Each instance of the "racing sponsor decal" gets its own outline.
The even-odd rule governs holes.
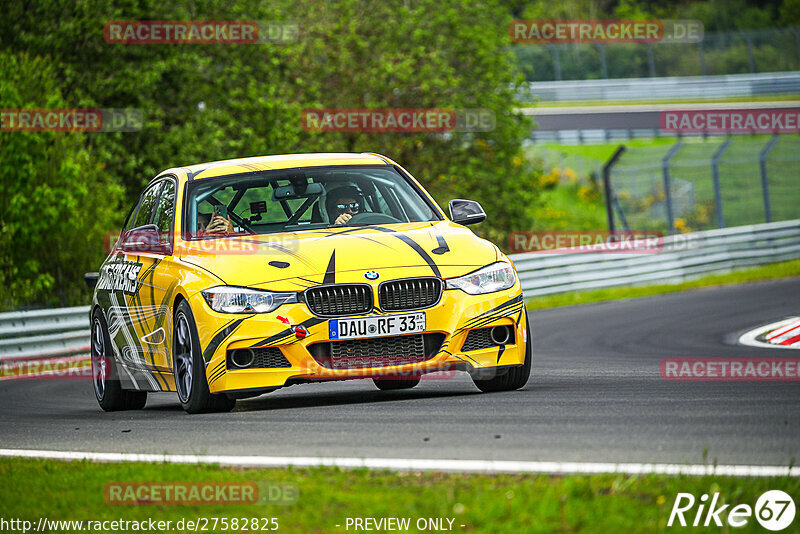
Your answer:
[[[335,248],[331,255],[322,283],[323,285],[335,284]]]
[[[474,328],[488,324],[501,317],[512,316],[518,313],[521,315],[521,312],[524,308],[524,304],[522,294],[521,294],[489,310],[478,315],[465,323],[463,327],[458,329],[454,334],[462,332],[465,330]]]
[[[402,241],[415,251],[429,266],[436,277],[441,278],[441,274],[436,264],[430,255],[417,243],[411,238],[392,229],[379,226],[370,226],[368,227],[348,229],[340,233],[356,232],[360,230],[368,229],[373,231],[375,230],[387,233]]]
[[[437,247],[431,250],[432,254],[441,255],[451,251],[443,235],[436,230],[435,227],[432,227],[432,231],[434,234],[437,241]]]
[[[208,376],[208,381],[209,385],[213,384],[218,379],[225,374],[226,368],[226,361],[223,359],[212,369]]]
[[[245,320],[254,316],[250,314],[250,316],[238,319],[230,322],[213,336],[213,337],[206,348],[203,352],[203,357],[206,362],[210,361],[219,345]]]
[[[291,341],[294,342],[298,341],[296,334],[296,329],[301,326],[308,330],[312,327],[326,321],[326,319],[316,317],[312,317],[293,327],[289,327],[274,335],[264,339],[252,345],[251,348],[256,348],[274,344],[283,344]]]
[[[101,268],[98,282],[96,288],[99,291],[120,291],[128,295],[134,295],[138,289],[139,285],[138,280],[138,275],[143,264],[137,261],[130,261],[125,260],[114,263],[108,263]]]
[[[500,345],[499,347],[498,354],[497,358],[496,363],[500,363],[499,362],[505,350],[505,345]]]

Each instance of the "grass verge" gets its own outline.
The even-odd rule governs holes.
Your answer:
[[[536,297],[528,300],[526,306],[529,311],[615,300],[637,298],[672,293],[705,287],[728,285],[750,282],[800,276],[800,260],[792,260],[749,269],[741,270],[723,274],[711,275],[677,284],[668,284],[613,288],[566,293]]]
[[[119,464],[22,459],[0,459],[0,499],[3,519],[19,518],[37,523],[41,516],[51,520],[81,520],[172,521],[173,528],[180,519],[216,518],[278,518],[279,532],[346,532],[347,517],[410,518],[410,532],[418,532],[416,521],[421,518],[453,519],[451,530],[465,532],[658,532],[668,530],[666,524],[678,491],[698,496],[718,492],[723,503],[755,505],[758,496],[770,489],[781,489],[794,496],[800,495],[800,479],[787,477],[767,478],[599,475],[583,476],[503,475],[380,472],[364,470],[340,470],[335,468],[247,470],[205,466],[134,463]],[[202,482],[267,482],[295,485],[299,493],[295,504],[275,505],[109,505],[103,497],[106,484],[119,481]],[[753,517],[740,532],[763,531]],[[691,522],[697,507],[685,516]],[[692,532],[705,532],[711,529],[691,528]],[[435,531],[429,526],[421,531]]]

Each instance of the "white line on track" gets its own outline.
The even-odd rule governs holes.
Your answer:
[[[797,316],[787,319],[767,325],[761,326],[742,334],[738,340],[739,344],[763,348],[793,349],[797,351],[798,347],[782,345],[759,341],[756,338],[761,334],[768,331],[773,331],[797,320]]]
[[[260,467],[264,468],[333,466],[343,468],[364,468],[380,470],[415,471],[434,471],[482,473],[585,474],[630,474],[701,475],[755,477],[800,477],[800,467],[747,465],[709,465],[689,464],[562,462],[471,460],[379,458],[236,456],[220,455],[185,455],[117,453],[15,449],[0,449],[0,457],[14,457],[65,460],[86,460],[102,462],[144,462],[190,464],[215,464],[242,467]]]

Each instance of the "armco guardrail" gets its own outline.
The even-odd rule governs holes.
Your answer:
[[[662,283],[676,283],[707,274],[727,272],[735,268],[759,265],[800,258],[800,219],[773,223],[728,228],[670,236],[664,239],[664,250],[657,253],[636,255],[632,254],[569,253],[569,249],[563,249],[565,253],[524,253],[510,256],[517,269],[526,297],[574,291],[620,286]]]
[[[772,73],[676,77],[607,79],[537,82],[530,82],[531,95],[538,101],[623,101],[665,99],[676,100],[691,99],[711,99],[791,94],[795,95],[800,93],[800,72],[778,72]]]
[[[15,312],[0,314],[0,360],[26,360],[89,353],[90,347],[90,339],[89,306]]]

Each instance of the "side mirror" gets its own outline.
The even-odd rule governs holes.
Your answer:
[[[474,224],[482,222],[487,218],[486,214],[479,203],[471,200],[458,199],[454,199],[449,202],[449,209],[452,221],[459,224],[466,225]]]
[[[141,253],[145,252],[161,254],[171,254],[171,247],[168,241],[166,242],[161,241],[159,231],[157,226],[153,224],[149,224],[134,228],[124,233],[121,239],[120,249],[125,252],[132,253]]]
[[[90,291],[94,290],[98,282],[99,278],[99,273],[97,272],[84,273],[84,280],[87,287]]]

